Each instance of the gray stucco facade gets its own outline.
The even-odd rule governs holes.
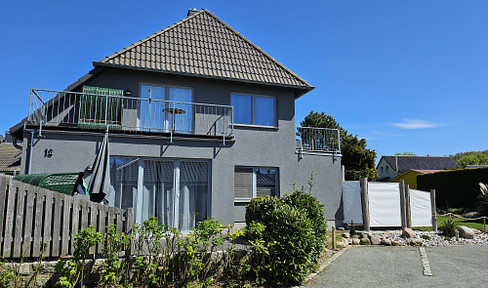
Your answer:
[[[294,105],[296,96],[294,89],[238,82],[150,72],[119,69],[114,68],[105,71],[84,85],[131,90],[133,96],[138,96],[141,83],[187,87],[193,89],[193,102],[230,105],[232,93],[256,94],[274,96],[276,100],[277,127],[265,127],[249,125],[234,125],[234,138],[226,140],[225,146],[219,138],[207,138],[197,139],[180,135],[171,144],[168,136],[157,134],[126,133],[118,131],[110,132],[110,152],[112,156],[132,157],[152,159],[195,159],[208,161],[210,169],[210,216],[220,220],[226,224],[234,224],[244,219],[245,203],[234,203],[234,170],[236,166],[255,167],[270,167],[278,170],[278,194],[283,195],[290,191],[292,182],[305,186],[312,170],[316,173],[316,184],[313,192],[325,206],[326,217],[330,223],[342,224],[341,199],[342,180],[340,155],[328,153],[303,154],[300,158],[296,148],[296,138]],[[22,166],[23,173],[80,172],[92,165],[105,131],[87,131],[80,129],[52,129],[44,127],[40,138],[38,127],[28,126],[24,130]],[[49,158],[45,153],[46,149],[53,152]],[[31,133],[35,134],[31,142]]]

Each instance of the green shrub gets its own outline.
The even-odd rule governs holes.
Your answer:
[[[456,234],[457,223],[455,222],[453,218],[450,218],[440,226],[439,229],[442,233],[444,235],[447,237],[454,237]]]
[[[294,187],[295,191],[290,194],[283,197],[283,202],[297,209],[304,211],[307,217],[311,222],[312,227],[315,235],[313,252],[313,257],[318,258],[325,247],[326,243],[327,226],[327,222],[325,218],[325,214],[323,208],[323,204],[321,203],[312,195],[303,191],[303,189],[297,189]]]
[[[251,261],[251,269],[255,275],[258,283],[266,282],[269,285],[275,286],[290,285],[295,285],[302,282],[315,261],[315,246],[317,242],[312,222],[307,216],[305,209],[294,207],[286,203],[282,199],[269,196],[253,198],[246,209],[246,224],[249,226],[246,230],[246,236],[250,241],[254,248],[254,254]]]
[[[432,239],[431,238],[430,236],[426,234],[422,234],[420,237],[423,239],[428,240]]]

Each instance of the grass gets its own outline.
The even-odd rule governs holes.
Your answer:
[[[483,220],[471,221],[464,221],[458,218],[454,217],[453,218],[455,222],[456,222],[458,226],[461,225],[466,226],[470,228],[472,228],[483,231]],[[449,216],[438,216],[436,217],[437,221],[437,226],[439,227],[449,219]],[[413,227],[413,230],[426,231],[432,231],[432,227]],[[487,231],[488,229],[488,220],[487,222]]]
[[[326,236],[327,234],[327,248],[332,248],[332,234],[331,230],[328,230]],[[338,242],[342,242],[343,240],[342,235],[343,231],[337,230],[336,231],[336,235],[335,240],[336,238],[336,243]],[[342,247],[337,247],[340,248],[344,248]]]

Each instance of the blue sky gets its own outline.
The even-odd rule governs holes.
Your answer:
[[[28,114],[29,88],[62,90],[92,68],[92,61],[96,61],[182,19],[189,8],[208,9],[272,56],[317,88],[296,102],[296,124],[312,110],[331,114],[347,131],[367,139],[368,148],[375,149],[379,156],[408,151],[421,155],[447,155],[465,151],[488,149],[488,16],[488,1],[273,1],[34,1],[14,1],[0,0],[0,75],[2,91],[1,96],[0,131],[6,131]]]

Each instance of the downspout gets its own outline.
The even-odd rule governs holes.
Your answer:
[[[32,154],[33,154],[32,150],[34,138],[34,131],[31,131],[31,137],[29,145],[29,156],[28,173],[26,174],[31,174],[32,158]]]
[[[398,155],[395,155],[395,164],[396,176],[400,175],[399,174],[398,167]]]

